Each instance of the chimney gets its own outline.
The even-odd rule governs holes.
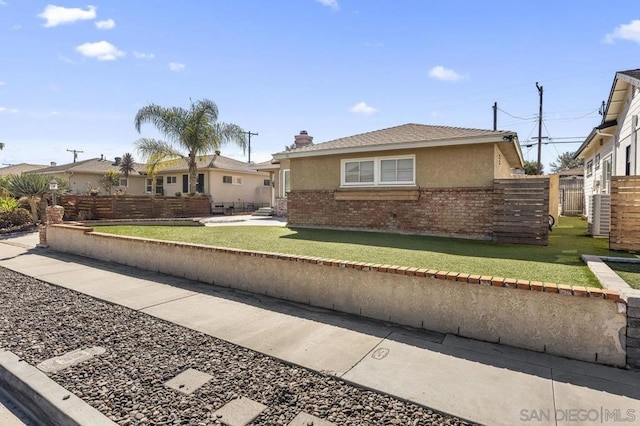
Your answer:
[[[313,137],[308,135],[308,133],[306,130],[302,130],[299,135],[294,136],[295,142],[295,146],[296,148],[300,148],[306,146],[313,145]]]
[[[52,161],[51,163],[50,161],[50,166],[52,167],[56,167],[57,165],[57,163]]]
[[[117,166],[119,166],[121,162],[121,159],[123,158],[119,157],[115,157],[115,161],[114,165]]]

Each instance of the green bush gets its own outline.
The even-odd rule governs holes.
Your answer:
[[[7,197],[0,197],[0,212],[7,212],[12,211],[19,207],[20,207],[21,203],[17,200],[15,198]]]
[[[9,211],[4,211],[0,212],[0,229],[13,228],[23,227],[24,226],[33,223],[33,219],[29,211],[25,209],[21,208],[16,208]]]

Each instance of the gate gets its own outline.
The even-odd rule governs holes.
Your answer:
[[[561,214],[565,216],[580,216],[584,214],[584,182],[583,178],[571,177],[564,177],[559,179],[559,187],[562,210]]]

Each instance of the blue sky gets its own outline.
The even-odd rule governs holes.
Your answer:
[[[232,122],[260,135],[252,137],[252,161],[263,161],[293,142],[293,136],[304,129],[319,142],[411,122],[427,124],[491,129],[493,121],[491,105],[498,101],[498,129],[518,131],[521,142],[537,136],[538,93],[535,82],[544,86],[544,135],[558,142],[586,136],[601,120],[596,110],[607,97],[616,71],[640,68],[640,15],[636,1],[621,0],[610,6],[600,1],[525,1],[327,0],[93,1],[70,1],[0,0],[0,140],[6,145],[0,156],[2,164],[72,162],[73,156],[67,149],[80,149],[79,160],[105,155],[109,159],[129,151],[139,160],[132,144],[141,136],[158,137],[152,126],[145,126],[139,135],[132,124],[137,109],[149,103],[187,107],[190,99],[208,98],[218,103],[221,121]],[[577,144],[545,144],[542,151],[545,170],[560,152],[576,150]],[[223,146],[223,155],[247,160],[236,146]],[[537,150],[524,147],[525,159],[536,160]]]

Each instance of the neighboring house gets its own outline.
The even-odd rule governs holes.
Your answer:
[[[197,192],[211,196],[214,207],[224,204],[238,203],[247,204],[269,204],[271,200],[271,185],[270,174],[256,170],[256,165],[232,159],[218,154],[197,157],[198,176],[197,181]],[[155,178],[146,180],[147,192],[155,192],[156,194],[172,196],[178,193],[188,194],[189,177],[186,163],[183,159],[170,162],[164,163],[158,170]]]
[[[145,193],[145,164],[134,164],[134,172],[130,172],[128,179],[119,171],[121,157],[116,157],[113,161],[102,157],[100,158],[95,158],[59,165],[52,163],[50,167],[43,168],[29,172],[67,180],[69,193],[76,195],[86,195],[90,189],[98,189],[102,195],[107,193],[100,183],[100,180],[108,170],[114,170],[120,173],[120,180],[119,185],[113,187],[111,192],[114,193],[118,190],[124,191],[130,195],[141,195]]]
[[[399,126],[348,137],[313,145],[313,138],[304,131],[295,137],[295,149],[274,154],[270,172],[274,176],[276,205],[285,199],[289,225],[296,226],[361,229],[423,234],[446,235],[490,239],[493,231],[493,214],[494,180],[510,178],[512,170],[524,167],[516,132],[472,129],[414,124],[406,124]]]
[[[610,192],[610,182],[611,176],[634,176],[640,174],[640,167],[638,156],[638,117],[640,110],[640,69],[616,72],[601,124],[594,128],[575,154],[575,158],[584,158],[584,186],[585,208],[590,225],[590,234],[595,235],[606,235],[608,231],[609,216],[608,207],[608,196]]]
[[[8,175],[21,175],[21,174],[48,167],[44,165],[36,165],[24,163],[12,165],[0,168],[0,178]]]

